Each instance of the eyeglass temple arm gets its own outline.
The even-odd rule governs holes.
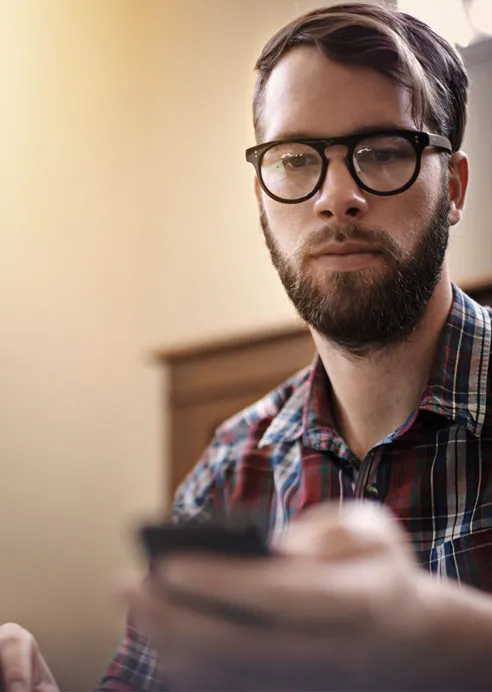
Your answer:
[[[450,153],[452,153],[452,147],[450,142],[448,138],[440,135],[433,134],[429,134],[429,145],[448,151]]]

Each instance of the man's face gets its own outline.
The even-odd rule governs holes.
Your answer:
[[[396,196],[380,197],[361,190],[350,174],[345,163],[346,147],[334,146],[326,150],[329,161],[327,175],[322,188],[309,200],[292,206],[276,202],[258,190],[261,222],[272,258],[289,296],[303,319],[318,332],[340,346],[358,354],[379,348],[408,336],[418,323],[440,277],[449,235],[449,198],[447,169],[437,154],[428,149],[423,154],[420,175],[412,187]],[[266,86],[261,141],[293,137],[332,137],[356,133],[368,127],[419,129],[412,118],[410,97],[407,92],[373,70],[344,66],[330,61],[312,47],[299,47],[289,52],[274,69]]]

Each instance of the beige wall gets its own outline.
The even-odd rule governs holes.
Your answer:
[[[274,27],[311,4],[300,2],[115,0],[4,0],[0,5],[0,443],[2,498],[0,505],[0,621],[16,620],[35,631],[63,689],[88,689],[101,674],[122,632],[123,616],[111,601],[112,583],[119,569],[132,563],[132,527],[136,518],[153,513],[160,504],[165,480],[160,457],[160,392],[158,375],[145,359],[152,347],[293,318],[266,259],[249,192],[252,181],[241,151],[251,140],[248,105],[252,63],[260,44]]]
[[[16,619],[35,631],[64,690],[90,688],[102,671],[122,631],[123,616],[111,601],[112,581],[119,569],[133,563],[131,528],[136,518],[153,513],[160,505],[165,479],[160,456],[160,379],[145,359],[152,348],[292,321],[295,317],[270,266],[259,229],[252,191],[252,170],[243,160],[243,149],[253,141],[249,110],[253,62],[262,44],[281,23],[322,2],[281,0],[4,0],[0,5],[0,443],[2,498],[0,505],[0,620]],[[462,272],[473,273],[474,262],[486,262],[477,251]]]
[[[468,154],[470,165],[470,180],[465,209],[462,221],[452,229],[449,255],[452,274],[458,278],[472,278],[476,276],[490,277],[492,273],[492,235],[490,231],[489,199],[491,191],[492,131],[490,124],[492,120],[492,39],[485,50],[464,50],[470,79],[470,98],[468,127],[462,149]]]
[[[148,31],[153,25],[153,5],[135,0],[13,0],[0,3],[0,449],[2,498],[0,502],[0,620],[16,619],[35,631],[64,688],[88,688],[102,670],[122,630],[123,617],[110,599],[112,582],[118,569],[129,562],[128,522],[156,507],[162,481],[157,452],[157,388],[155,374],[145,365],[145,350],[150,346],[147,269],[153,250],[149,245],[151,180],[149,123],[154,111],[155,77],[149,71]]]

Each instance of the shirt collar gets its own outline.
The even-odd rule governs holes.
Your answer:
[[[312,365],[299,373],[299,380],[291,395],[266,430],[258,445],[260,447],[276,444],[280,442],[294,442],[304,435],[307,446],[315,448],[325,445],[333,435],[333,423],[329,393],[330,389],[330,383],[320,357],[316,355]]]
[[[486,411],[491,339],[491,321],[489,311],[478,304],[453,284],[453,301],[448,318],[441,334],[433,370],[429,383],[422,395],[420,409],[434,412],[462,424],[474,435],[479,436],[484,423]]]
[[[489,312],[474,301],[453,284],[453,302],[439,341],[433,372],[421,400],[420,409],[435,412],[463,425],[476,436],[480,435],[485,417],[486,409],[491,338],[491,321]],[[330,398],[330,383],[320,358],[317,354],[312,365],[300,374],[298,383],[287,401],[268,427],[259,443],[259,448],[281,442],[292,442],[303,436],[306,444],[312,448],[325,449],[339,439],[334,432]]]
[[[302,435],[304,426],[303,419],[303,413],[312,389],[312,380],[314,372],[312,365],[299,373],[298,380],[290,396],[267,428],[258,444],[259,448],[283,442],[293,442],[298,439]],[[317,355],[314,362],[320,359]]]

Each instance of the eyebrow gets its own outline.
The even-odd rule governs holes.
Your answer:
[[[391,130],[410,129],[400,124],[386,122],[373,125],[360,127],[347,132],[342,135],[318,137],[306,131],[281,131],[277,133],[272,141],[283,139],[329,139],[337,137],[349,136],[357,134],[371,134],[387,130]]]

